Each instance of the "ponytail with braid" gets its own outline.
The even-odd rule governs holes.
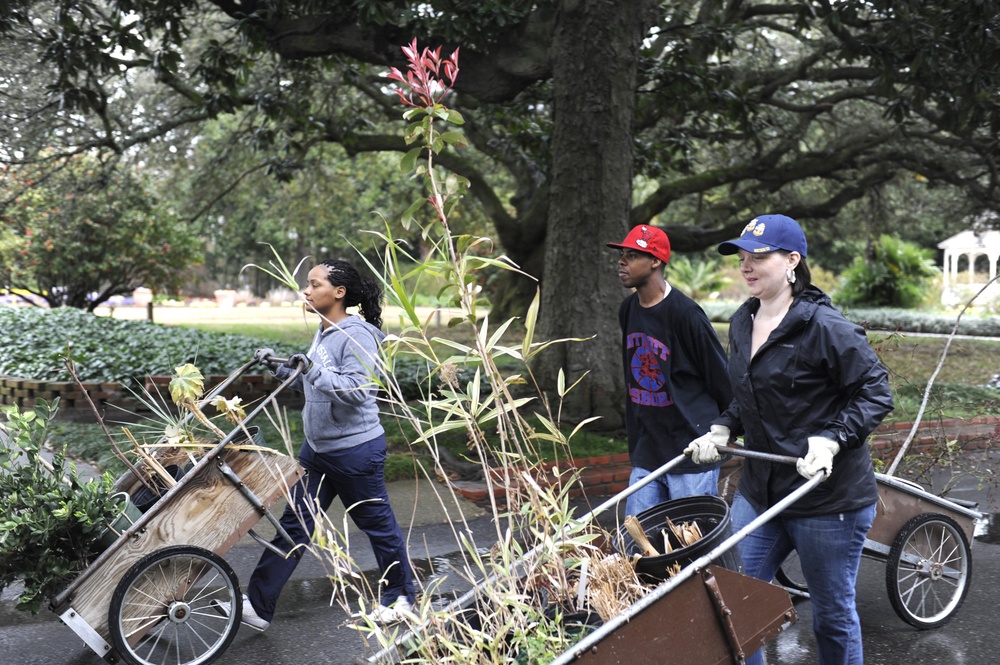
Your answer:
[[[339,259],[327,259],[320,264],[326,267],[328,281],[334,286],[342,286],[346,288],[345,301],[345,307],[358,306],[365,321],[378,328],[382,329],[382,289],[376,281],[369,277],[364,277],[347,261]]]

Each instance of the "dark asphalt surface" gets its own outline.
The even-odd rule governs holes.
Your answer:
[[[926,631],[916,630],[897,617],[889,601],[885,583],[885,562],[863,559],[857,593],[867,664],[986,664],[1000,661],[1000,634],[997,604],[1000,581],[1000,523],[995,484],[983,484],[971,476],[951,478],[948,468],[934,474],[937,488],[953,480],[950,497],[976,500],[988,518],[979,529],[972,550],[972,585],[964,604],[943,627]],[[331,603],[331,588],[322,565],[315,558],[305,557],[282,596],[277,617],[267,631],[261,634],[242,627],[232,645],[216,662],[223,665],[353,665],[357,657],[367,657],[372,651],[356,631],[346,627],[349,617],[337,603]],[[24,665],[100,665],[103,661],[51,612],[44,611],[35,617],[15,610],[8,590],[0,599],[0,663]],[[453,530],[444,522],[414,526],[409,535],[411,556],[424,573],[426,585],[444,578],[443,592],[468,588],[464,581],[443,574],[458,548]],[[794,601],[799,620],[766,647],[769,664],[796,665],[816,662],[809,600]],[[261,550],[258,544],[245,540],[226,556],[243,583],[247,580]],[[495,543],[497,533],[489,518],[481,513],[466,518],[479,546]],[[366,542],[360,541],[353,553],[364,570],[375,567]],[[398,513],[421,510],[418,501],[392,499]],[[995,469],[1000,455],[984,456],[977,460],[984,468]]]

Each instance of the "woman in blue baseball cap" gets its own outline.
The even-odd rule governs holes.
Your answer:
[[[799,458],[796,467],[746,458],[732,509],[733,529],[741,529],[820,471],[829,477],[769,522],[751,532],[738,546],[746,574],[770,582],[787,555],[796,550],[813,604],[814,625],[820,664],[856,665],[863,662],[860,622],[855,606],[855,584],[864,542],[875,516],[877,486],[866,440],[893,407],[887,372],[868,343],[864,330],[846,319],[823,292],[811,284],[805,235],[796,220],[783,215],[761,215],[749,221],[739,238],[719,244],[720,254],[737,256],[750,296],[729,321],[729,373],[734,400],[713,424],[709,433],[693,441],[685,451],[698,463],[713,463],[719,459],[718,444],[724,444],[733,436],[742,436],[746,449]],[[763,657],[757,652],[746,663],[760,663]]]

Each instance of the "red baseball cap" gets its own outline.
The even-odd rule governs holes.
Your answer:
[[[648,225],[638,225],[632,229],[621,243],[606,243],[609,248],[632,249],[647,253],[659,259],[665,264],[669,261],[671,251],[669,239],[664,231],[660,228]]]

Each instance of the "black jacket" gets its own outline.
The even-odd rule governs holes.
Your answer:
[[[750,297],[730,319],[729,347],[729,373],[733,389],[733,402],[715,423],[729,426],[733,435],[742,435],[747,449],[803,458],[808,450],[807,437],[825,436],[839,443],[842,450],[835,456],[831,476],[783,512],[789,516],[832,514],[861,508],[877,500],[877,488],[866,439],[893,408],[887,372],[869,345],[863,329],[847,320],[832,304],[827,294],[810,286],[793,303],[783,320],[751,359],[750,354],[753,318],[760,302]],[[746,458],[739,491],[759,510],[766,509],[805,482],[794,466]]]

